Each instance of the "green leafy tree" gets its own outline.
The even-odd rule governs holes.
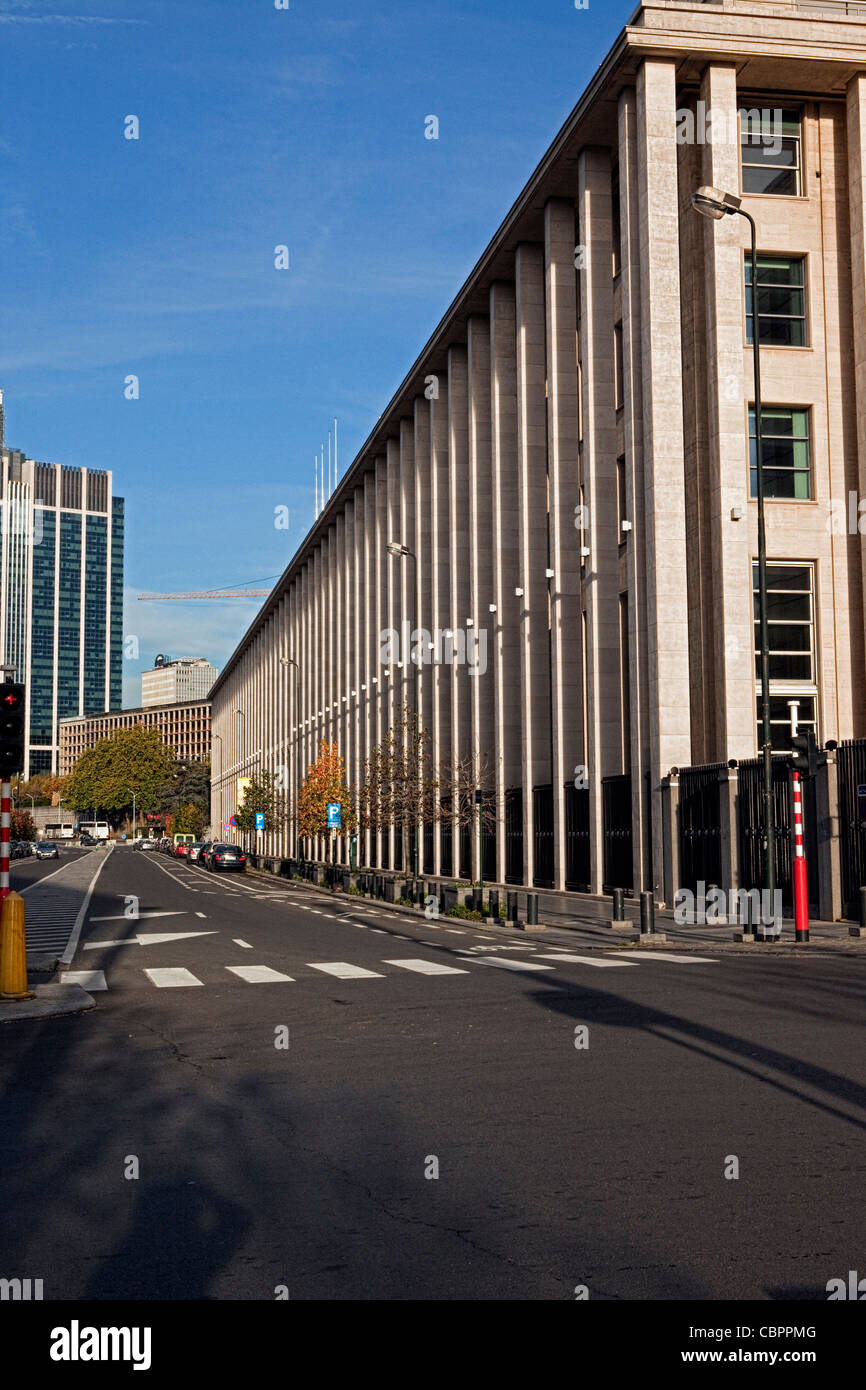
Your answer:
[[[171,817],[173,833],[193,833],[197,839],[201,839],[207,822],[207,816],[201,806],[193,802],[188,802],[179,809],[176,814]]]
[[[134,794],[139,816],[153,807],[157,792],[169,779],[173,764],[171,751],[163,742],[157,730],[135,725],[129,729],[119,730],[81,755],[68,779],[64,801],[75,810],[102,812],[116,819],[132,807]]]
[[[210,763],[205,761],[189,763],[175,762],[172,767],[170,775],[156,793],[155,802],[155,809],[168,813],[176,813],[183,807],[190,804],[200,807],[205,814],[205,825],[208,818],[210,802]]]

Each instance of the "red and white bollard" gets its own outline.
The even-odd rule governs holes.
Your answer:
[[[2,795],[0,795],[0,900],[5,899],[10,892],[9,873],[10,851],[11,795],[11,785],[9,781],[2,780]]]
[[[793,879],[795,927],[795,943],[809,943],[808,890],[807,864],[804,852],[803,832],[802,785],[799,771],[794,770],[792,774],[793,780],[794,846]]]

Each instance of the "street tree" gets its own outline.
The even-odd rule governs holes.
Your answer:
[[[31,841],[36,839],[36,829],[29,811],[16,810],[11,813],[10,822],[10,835],[11,839],[23,841]]]
[[[128,729],[118,730],[83,753],[76,763],[68,779],[64,802],[77,811],[93,810],[117,818],[132,807],[134,795],[139,814],[152,807],[159,789],[168,780],[173,764],[171,751],[163,742],[157,730],[135,725]]]
[[[289,812],[288,797],[286,792],[278,788],[275,775],[268,770],[250,777],[245,792],[243,804],[239,808],[236,816],[238,829],[246,836],[256,832],[256,815],[263,814],[265,818],[265,832],[279,831],[287,823]]]
[[[320,742],[318,757],[309,767],[298,796],[299,834],[306,838],[327,836],[329,859],[330,855],[330,833],[328,825],[328,803],[339,802],[341,807],[341,827],[337,833],[342,836],[353,833],[358,826],[354,799],[346,781],[344,760],[339,753],[337,744],[324,740]]]
[[[362,826],[377,832],[398,824],[403,827],[404,844],[408,845],[409,831],[414,824],[421,833],[421,826],[437,822],[442,815],[440,782],[433,769],[429,733],[421,726],[418,716],[405,704],[400,710],[396,721],[387,731],[382,743],[374,747],[365,761],[363,781],[359,795],[359,807]]]

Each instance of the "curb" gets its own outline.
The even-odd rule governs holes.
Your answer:
[[[49,1018],[84,1012],[95,1008],[95,999],[78,984],[48,983],[36,985],[36,997],[20,1001],[10,1000],[0,1000],[0,1023],[12,1022],[20,1020]]]

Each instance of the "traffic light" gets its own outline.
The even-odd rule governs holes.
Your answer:
[[[791,740],[793,753],[789,761],[791,768],[798,771],[803,775],[812,777],[816,775],[818,767],[818,751],[816,737],[812,730],[806,733],[794,735]]]
[[[25,741],[25,689],[22,684],[7,681],[0,684],[0,775],[5,781],[11,774],[23,771],[24,767]]]

